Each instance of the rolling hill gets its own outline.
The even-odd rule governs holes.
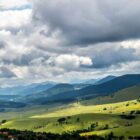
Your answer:
[[[138,99],[140,98],[140,85],[137,85],[135,86],[121,90],[117,92],[107,96],[103,96],[87,100],[84,100],[80,102],[87,105],[95,104],[97,105],[98,104],[102,104],[113,103],[127,101],[131,100]]]
[[[128,136],[139,136],[139,130],[140,126],[138,122],[140,121],[139,111],[140,109],[140,102],[137,100],[133,100],[131,101],[117,103],[101,105],[84,106],[78,103],[76,103],[59,107],[57,107],[51,110],[47,110],[45,106],[40,106],[40,108],[31,108],[27,110],[18,111],[12,112],[0,113],[0,117],[2,121],[2,119],[6,119],[6,122],[4,124],[0,125],[0,128],[7,128],[23,130],[31,130],[37,132],[43,132],[62,133],[66,132],[77,131],[82,135],[86,136],[87,135],[92,135],[94,134],[103,136],[110,133],[110,132],[114,132],[116,136],[123,136],[128,138]],[[124,118],[121,116],[125,116],[127,117],[132,111],[134,113],[133,118],[129,120],[129,118]],[[60,119],[63,119],[63,122],[59,122]],[[129,102],[129,107],[128,105]]]

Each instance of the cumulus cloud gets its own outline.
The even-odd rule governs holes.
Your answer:
[[[81,66],[91,66],[92,64],[92,60],[88,57],[79,56],[75,55],[71,54],[73,55],[69,54],[63,54],[65,55],[60,55],[56,57],[54,58],[56,59],[52,58],[54,59],[52,63],[54,63],[55,66],[56,64],[56,66],[64,68],[70,70],[76,69],[80,67]]]
[[[66,42],[70,44],[81,44],[79,45],[97,43],[102,42],[106,42],[119,41],[131,39],[138,38],[140,37],[140,27],[139,29],[140,22],[139,18],[140,8],[140,1],[138,0],[131,1],[127,0],[119,0],[115,1],[109,0],[105,1],[101,0],[78,0],[74,1],[68,0],[53,0],[49,1],[43,0],[40,3],[40,0],[36,0],[33,2],[34,12],[34,19],[40,22],[40,23],[48,25],[51,33],[52,33],[57,30],[58,31],[59,30],[61,37],[66,39]]]
[[[11,10],[5,11],[0,11],[0,22],[1,20],[0,25],[0,29],[13,29],[20,28],[30,23],[31,17],[31,11],[30,9],[27,9],[23,10],[16,10],[18,11],[14,10],[15,11]]]

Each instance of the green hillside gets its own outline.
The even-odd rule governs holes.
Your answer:
[[[122,126],[118,128],[105,130],[95,131],[83,133],[81,133],[81,136],[86,136],[95,135],[104,136],[110,134],[112,131],[115,136],[125,136],[126,140],[127,139],[131,136],[134,136],[132,137],[136,136],[140,136],[139,132],[140,134],[140,125],[134,124],[136,125],[134,125],[127,127],[122,127]]]
[[[139,116],[140,110],[140,104],[139,100],[133,100],[131,101],[123,102],[111,104],[99,105],[85,106],[78,103],[71,104],[66,106],[55,107],[50,110],[47,110],[46,106],[39,107],[33,108],[26,110],[15,112],[0,113],[1,121],[7,118],[6,122],[0,125],[0,128],[13,128],[21,130],[32,130],[36,132],[44,132],[61,133],[65,132],[76,131],[82,135],[92,135],[94,130],[94,134],[100,135],[104,135],[113,132],[118,136],[122,135],[126,136],[126,137],[131,135],[134,136],[138,136],[139,134],[137,130],[136,131],[134,130],[140,128],[140,124],[138,123],[140,120],[140,114]],[[13,114],[15,118],[11,118]],[[134,129],[131,131],[132,127]]]
[[[110,95],[106,96],[99,97],[87,100],[85,100],[81,101],[81,103],[86,105],[97,104],[102,104],[113,103],[127,101],[136,99],[140,98],[140,85],[136,85],[138,86],[135,86],[128,88],[122,90]]]

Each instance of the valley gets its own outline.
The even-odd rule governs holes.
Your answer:
[[[140,119],[140,79],[132,80],[134,78],[139,76],[128,75],[112,79],[103,83],[95,85],[90,85],[81,89],[75,90],[74,86],[69,84],[61,84],[55,85],[42,92],[19,97],[13,102],[17,103],[21,101],[23,102],[21,103],[26,105],[17,107],[14,105],[12,101],[8,104],[13,106],[11,109],[7,104],[0,109],[5,109],[0,112],[0,122],[1,120],[0,128],[3,129],[4,128],[15,129],[23,131],[25,130],[37,132],[44,132],[57,134],[70,133],[74,132],[78,134],[83,137],[91,136],[95,135],[104,137],[112,133],[116,136],[120,137],[123,136],[127,139],[131,136],[134,137],[139,136],[140,124],[139,125]],[[89,94],[87,91],[94,91]],[[109,85],[113,87],[108,89]],[[125,79],[129,80],[124,83]],[[114,91],[113,86],[117,89]],[[98,88],[102,86],[102,90]],[[120,84],[116,86],[117,82]],[[95,97],[95,90],[97,95]]]

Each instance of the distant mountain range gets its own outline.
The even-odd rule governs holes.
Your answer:
[[[54,86],[55,85],[57,84],[53,82],[44,82],[42,83],[36,83],[28,85],[22,86],[9,87],[5,88],[0,88],[0,95],[26,95],[31,94],[37,92],[41,92],[50,88]]]
[[[138,89],[137,85],[140,85],[140,74],[128,74],[130,75],[125,75],[117,77],[113,76],[108,76],[104,78],[99,80],[92,84],[83,83],[77,84],[70,84],[60,83],[60,84],[44,82],[45,83],[34,84],[26,86],[22,86],[9,88],[1,88],[0,91],[0,100],[7,102],[10,101],[14,101],[9,103],[13,104],[16,102],[21,103],[28,105],[32,105],[37,104],[41,105],[42,104],[50,104],[59,102],[62,103],[67,103],[79,100],[79,99],[82,100],[93,99],[98,97],[102,97],[103,102],[105,102],[103,98],[105,98],[102,96],[107,96],[105,97],[108,102],[111,102],[111,99],[112,99],[112,103],[113,101],[118,102],[120,97],[120,101],[124,101],[121,98],[121,93],[124,97],[124,92],[129,94],[129,99],[132,93],[132,90],[136,91],[133,87],[131,90],[131,87],[136,86]],[[134,97],[139,97],[138,93],[134,93],[137,95]],[[131,93],[126,92],[126,90],[131,91]],[[114,94],[112,93],[115,93],[118,92],[118,94]],[[114,95],[114,98],[113,98],[109,98],[113,96]],[[88,80],[91,81],[93,80]]]
[[[123,89],[134,86],[140,84],[140,74],[134,75],[136,74],[131,74],[133,75],[126,75],[114,78],[111,80],[101,84],[94,85],[88,86],[79,90],[75,90],[65,91],[59,93],[59,91],[57,94],[53,95],[50,94],[50,96],[46,98],[38,98],[34,103],[36,102],[40,104],[41,103],[46,103],[55,102],[59,102],[74,101],[78,99],[79,98],[85,99],[98,97],[99,96],[103,96],[111,94]],[[44,94],[48,94],[47,90]],[[65,86],[64,84],[63,86]]]
[[[48,90],[48,89],[53,87],[53,86],[57,85],[57,83],[51,82],[45,82],[41,83],[34,83],[29,85],[21,86],[10,87],[0,88],[0,95],[12,95],[10,96],[17,95],[30,95],[34,93],[42,92]],[[81,83],[69,83],[75,87],[75,89],[81,89],[90,85],[96,84],[100,84],[102,81],[102,83],[106,81],[111,79],[114,76],[109,76],[105,78],[104,78],[100,80],[101,79],[95,79],[87,80],[86,83],[84,79],[84,81],[81,81]],[[58,84],[59,86],[59,83]]]

